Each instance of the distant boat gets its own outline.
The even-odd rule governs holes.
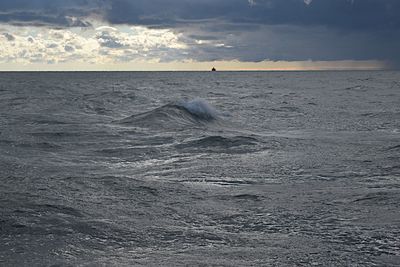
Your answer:
[[[216,70],[215,66],[214,68],[213,66],[212,71],[215,72]]]

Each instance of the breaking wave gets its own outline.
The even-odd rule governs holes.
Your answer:
[[[185,108],[188,112],[197,117],[202,119],[209,120],[216,119],[218,116],[218,111],[213,107],[206,101],[202,99],[194,99],[194,100],[186,102],[182,102],[177,105],[181,105],[180,106]]]
[[[163,127],[173,127],[179,125],[204,125],[208,123],[219,119],[219,112],[206,101],[202,99],[195,99],[190,101],[182,101],[175,103],[171,103],[157,108],[150,111],[130,116],[119,121],[119,123],[126,124],[131,124],[135,126],[144,127],[160,126]]]

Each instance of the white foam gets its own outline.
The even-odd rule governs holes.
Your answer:
[[[205,100],[198,98],[195,99],[190,101],[185,102],[181,102],[180,105],[184,107],[187,111],[196,116],[207,119],[216,119],[218,116],[219,112],[213,107]]]

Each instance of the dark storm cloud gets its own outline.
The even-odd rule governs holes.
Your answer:
[[[297,0],[172,0],[71,0],[67,1],[61,0],[2,0],[0,4],[0,21],[29,22],[69,26],[82,26],[68,23],[64,18],[70,16],[83,18],[95,13],[111,23],[116,24],[135,24],[159,26],[180,26],[188,22],[199,23],[205,20],[220,20],[232,23],[247,23],[269,25],[279,24],[292,25],[321,25],[346,29],[372,29],[387,28],[398,29],[400,25],[400,1],[396,0],[315,0],[311,1]]]
[[[200,1],[196,0],[155,0],[151,1],[145,0],[111,0],[107,1],[109,8],[105,14],[105,18],[112,23],[118,23],[156,25],[181,25],[188,22],[197,22],[203,20],[221,20],[233,23],[246,23],[270,25],[278,24],[309,25],[321,25],[346,29],[400,28],[400,1],[396,0],[315,0],[307,4],[302,0],[254,0],[250,2],[246,0],[221,0],[217,1],[205,0]]]
[[[13,25],[22,26],[38,26],[61,27],[86,27],[91,26],[89,22],[76,18],[64,15],[59,15],[45,14],[33,11],[26,12],[16,11],[17,12],[5,13],[0,14],[0,21],[3,22],[9,23]]]
[[[0,5],[0,22],[16,25],[41,26],[56,27],[87,27],[91,24],[85,20],[87,16],[91,14],[94,10],[98,8],[97,1],[87,0],[71,0],[69,1],[53,0],[1,0]]]
[[[400,62],[400,57],[397,52],[400,42],[400,1],[396,0],[315,0],[311,1],[297,0],[221,0],[217,1],[205,0],[201,1],[193,0],[156,0],[152,1],[140,0],[116,0],[108,2],[110,8],[106,10],[104,18],[112,24],[128,24],[143,25],[153,27],[169,27],[187,33],[187,37],[192,40],[191,51],[190,55],[196,60],[237,59],[246,61],[277,60],[342,60],[346,59],[361,60],[373,59]],[[195,44],[195,40],[209,40],[220,45]]]
[[[400,57],[397,52],[400,42],[400,0],[394,0],[69,0],[0,0],[0,22],[18,25],[31,25],[53,27],[90,27],[89,18],[94,16],[112,24],[142,25],[153,28],[172,28],[177,32],[183,33],[185,41],[191,45],[191,55],[197,60],[220,59],[236,59],[258,61],[266,59],[279,60],[308,60],[377,59],[400,62]],[[98,38],[103,47],[122,48],[122,43],[113,36],[104,36]]]

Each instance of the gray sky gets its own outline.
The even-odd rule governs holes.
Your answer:
[[[400,1],[394,0],[187,0],[1,0],[0,5],[0,69],[124,69],[201,69],[213,63],[224,69],[281,69],[368,68],[396,68],[400,66],[400,57],[398,50],[400,43]]]

